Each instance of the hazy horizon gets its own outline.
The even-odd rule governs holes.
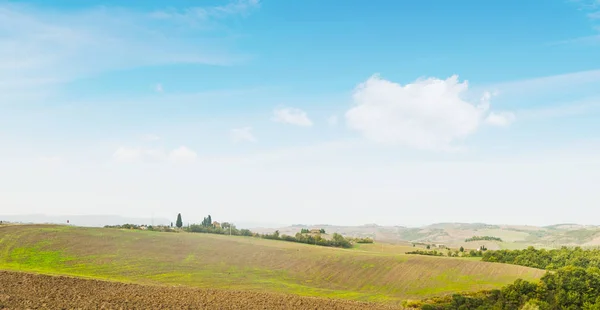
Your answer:
[[[377,4],[351,0],[347,5],[311,0],[297,2],[258,0],[207,1],[193,5],[188,1],[174,0],[167,6],[155,1],[64,1],[48,6],[45,0],[0,2],[0,171],[0,214],[115,214],[131,218],[174,218],[179,213],[198,222],[209,213],[215,218],[242,223],[324,223],[348,225],[376,224],[415,227],[438,222],[456,222],[545,226],[560,223],[598,224],[600,163],[600,21],[589,7],[577,1],[552,0],[552,5],[524,5],[520,2],[438,2],[434,11],[429,3],[392,1]]]
[[[65,224],[68,219],[70,225],[80,226],[101,227],[107,225],[120,225],[124,224],[149,225],[170,225],[171,222],[175,223],[175,219],[160,217],[125,217],[113,214],[68,215],[50,214],[0,214],[0,220],[10,221],[28,224]],[[267,228],[271,229],[295,226],[307,226],[322,227],[326,226],[349,227],[357,227],[375,225],[379,227],[396,227],[419,228],[436,225],[449,224],[463,224],[468,225],[481,224],[499,226],[520,226],[543,227],[562,225],[595,226],[600,227],[600,224],[585,224],[565,222],[555,223],[544,225],[538,225],[507,223],[462,222],[433,222],[420,225],[403,225],[395,224],[383,225],[376,223],[366,223],[350,225],[342,223],[328,223],[324,222],[304,223],[272,223],[249,221],[230,221],[224,218],[217,218],[210,216],[218,222],[232,222],[238,228]],[[189,219],[184,215],[182,215],[184,225],[200,223],[202,219]]]

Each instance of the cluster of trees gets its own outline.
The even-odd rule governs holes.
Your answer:
[[[332,234],[332,239],[325,239],[318,235],[309,235],[301,233],[297,233],[295,236],[283,235],[280,234],[278,230],[271,234],[263,234],[258,236],[265,239],[279,240],[302,243],[333,247],[348,248],[352,248],[352,242],[341,235],[337,233]]]
[[[484,240],[485,241],[498,241],[502,242],[502,239],[497,237],[487,236],[473,236],[473,237],[465,239],[465,242],[480,241]]]
[[[325,246],[347,248],[352,248],[352,242],[341,235],[336,233],[332,234],[332,239],[327,239],[323,238],[319,235],[309,235],[303,230],[295,236],[281,235],[278,230],[271,234],[260,234],[254,233],[247,229],[238,230],[234,224],[224,222],[218,227],[214,227],[211,216],[207,217],[205,217],[201,224],[192,224],[185,228],[184,231],[198,233],[229,234],[239,236],[250,236],[267,239],[287,241]],[[321,233],[326,232],[322,228]]]
[[[125,229],[141,229],[142,226],[141,225],[131,224],[124,224],[122,225],[105,225],[104,228],[108,228]]]
[[[310,230],[306,228],[302,228],[300,233],[305,234],[311,233],[310,232]],[[319,233],[324,234],[326,233],[325,229],[321,228],[320,230],[319,228]]]
[[[188,232],[199,233],[225,234],[229,234],[239,236],[252,236],[257,235],[246,229],[237,229],[234,224],[225,223],[220,227],[211,226],[207,226],[200,224],[193,224],[183,229]]]
[[[213,224],[212,219],[210,215],[206,216],[208,217],[205,217],[201,223],[202,226],[207,227],[213,227]]]
[[[200,233],[225,234],[240,236],[253,236],[257,235],[247,229],[237,229],[234,224],[225,222],[218,226],[213,225],[212,217],[209,215],[203,218],[203,221],[199,224],[192,224],[187,226],[182,229],[187,232]],[[178,218],[179,221],[179,215]]]
[[[447,254],[448,257],[483,257],[483,251],[488,250],[482,246],[479,251],[473,250],[467,251],[461,246],[459,250],[454,250],[448,249]],[[408,254],[424,255],[433,256],[444,256],[443,252],[435,250],[429,251],[430,247],[431,246],[427,245],[427,251],[422,250],[418,250],[407,252],[405,253]],[[413,243],[413,247],[415,246]]]
[[[429,256],[444,256],[444,254],[442,252],[438,252],[437,250],[430,251],[416,250],[414,251],[406,252],[406,254],[426,255]]]
[[[600,268],[600,250],[596,249],[585,250],[579,247],[571,248],[563,247],[559,249],[546,250],[544,249],[535,249],[533,246],[523,250],[506,250],[488,251],[483,256],[483,261],[505,263],[525,266],[543,269],[554,270],[568,266],[574,266],[586,268],[591,267]]]
[[[372,243],[374,242],[373,239],[369,238],[351,238],[348,240],[350,240],[355,243],[361,243],[363,244]]]
[[[537,283],[533,283],[519,279],[512,284],[501,289],[470,294],[457,294],[428,301],[418,306],[425,310],[466,309],[505,309],[509,310],[530,309],[548,310],[553,309],[573,309],[596,310],[600,309],[600,269],[595,267],[587,268],[568,266],[560,269],[555,272],[549,272]]]

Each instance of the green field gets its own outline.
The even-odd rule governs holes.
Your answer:
[[[419,299],[461,291],[474,291],[501,287],[519,278],[536,281],[545,271],[519,266],[489,263],[459,258],[433,257],[402,254],[405,249],[391,245],[365,244],[353,249],[341,249],[246,237],[185,233],[164,233],[129,230],[42,225],[15,225],[0,227],[0,269],[78,276],[146,284],[184,285],[198,287],[272,291],[302,295],[395,303],[408,299]]]

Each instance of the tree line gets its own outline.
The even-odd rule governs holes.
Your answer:
[[[310,230],[306,228],[302,228],[300,233],[305,234],[311,233],[310,232]],[[324,234],[326,233],[325,229],[321,228],[320,230],[319,228],[319,232],[320,234]]]
[[[483,261],[505,263],[550,270],[556,270],[563,267],[570,266],[574,266],[586,268],[591,267],[600,268],[600,249],[589,249],[585,250],[579,247],[572,248],[564,247],[557,249],[545,250],[547,249],[535,249],[533,246],[523,250],[505,250],[489,251],[485,253],[482,259]]]
[[[280,240],[301,243],[332,247],[349,248],[353,246],[351,241],[336,232],[332,235],[332,239],[326,239],[321,237],[321,235],[310,235],[298,233],[294,236],[284,235],[286,234],[280,235],[279,231],[275,231],[274,233],[270,234],[264,234],[259,236],[265,239]]]
[[[469,309],[481,310],[488,309],[509,310],[532,309],[546,310],[561,309],[571,309],[596,310],[600,309],[600,269],[594,267],[586,268],[571,266],[566,266],[554,272],[547,272],[537,284],[519,279],[512,284],[501,289],[468,294],[455,294],[451,296],[434,299],[413,306],[419,306],[425,310],[456,310]]]
[[[406,254],[425,255],[430,256],[444,256],[444,254],[440,251],[439,253],[437,250],[429,251],[419,250],[416,250],[408,252],[404,253]]]
[[[368,238],[369,237],[365,238],[347,238],[351,241],[355,243],[359,243],[366,244],[374,243],[374,240],[372,238]]]
[[[229,234],[239,236],[251,236],[266,239],[287,241],[333,247],[350,248],[352,247],[352,240],[346,238],[339,234],[335,233],[332,235],[332,239],[326,239],[319,235],[325,233],[324,229],[319,230],[320,233],[316,235],[309,235],[310,231],[307,229],[303,229],[294,236],[280,234],[278,230],[271,234],[261,234],[255,233],[247,229],[238,230],[234,224],[224,222],[217,227],[209,214],[200,224],[192,224],[182,229],[185,231],[195,233]],[[365,240],[361,239],[362,242],[368,242]],[[180,219],[180,215],[178,215],[178,220]]]
[[[434,251],[428,250],[417,250],[406,252],[404,253],[407,254],[418,255],[437,256],[460,257],[482,257],[484,251],[477,251],[473,250],[467,251],[461,246],[460,250],[454,250],[448,249],[445,256],[443,251],[433,250]]]
[[[532,309],[548,310],[559,309],[571,309],[600,310],[600,250],[596,249],[585,250],[579,247],[572,248],[564,247],[557,249],[547,250],[530,247],[523,250],[506,250],[488,251],[483,254],[483,261],[513,264],[549,270],[537,283],[530,282],[519,279],[512,284],[498,290],[484,291],[476,293],[456,294],[450,296],[438,298],[411,305],[431,310],[460,309],[505,309],[509,310]]]
[[[206,233],[226,235],[244,236],[275,240],[303,243],[330,247],[351,248],[354,243],[373,243],[373,240],[369,238],[348,238],[336,233],[333,234],[331,239],[322,238],[321,234],[325,234],[325,229],[320,229],[318,234],[312,235],[308,229],[303,229],[294,236],[280,234],[278,230],[270,234],[261,234],[253,232],[247,229],[238,229],[234,224],[225,222],[220,223],[213,222],[211,216],[204,217],[200,224],[189,224],[184,228],[181,214],[178,214],[174,226],[183,231],[193,233]],[[152,226],[128,224],[118,225],[106,225],[105,228],[132,229],[139,229],[143,230],[172,232],[176,231],[173,227],[173,223],[169,226]]]
[[[473,237],[465,239],[465,242],[482,241],[482,240],[487,241],[497,241],[501,242],[503,241],[501,238],[489,236],[473,236]]]

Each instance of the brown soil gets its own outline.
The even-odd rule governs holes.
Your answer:
[[[198,289],[185,287],[148,286],[59,276],[52,276],[4,271],[0,271],[0,309],[249,309],[392,309],[382,305],[364,303],[341,300],[325,299],[255,292]]]

